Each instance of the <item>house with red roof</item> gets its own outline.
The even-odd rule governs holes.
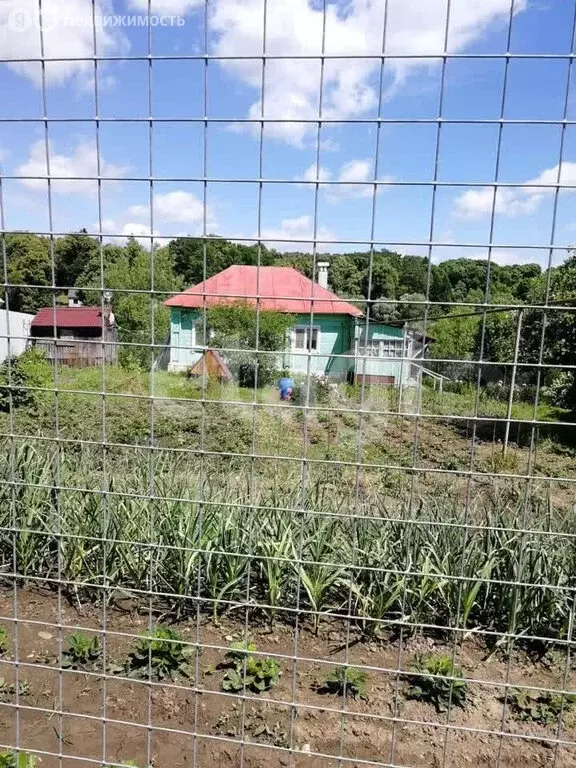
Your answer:
[[[398,324],[367,322],[363,311],[328,289],[328,262],[318,262],[318,283],[290,267],[234,265],[167,300],[165,304],[171,311],[170,357],[168,371],[190,371],[210,345],[210,330],[207,326],[205,312],[206,308],[227,302],[246,301],[264,311],[276,311],[294,314],[295,320],[284,350],[279,350],[278,366],[296,374],[319,373],[338,379],[372,382],[395,386],[415,384],[421,375],[422,367],[417,361],[424,353],[426,339],[417,331]]]
[[[30,343],[32,347],[43,351],[51,362],[65,365],[83,367],[117,362],[118,352],[116,322],[110,306],[102,307],[70,306],[64,307],[43,307],[32,320],[30,331]]]

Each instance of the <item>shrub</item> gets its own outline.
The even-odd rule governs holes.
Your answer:
[[[101,655],[101,648],[99,638],[95,636],[91,638],[82,632],[77,632],[68,637],[69,647],[64,651],[62,664],[63,668],[69,668],[73,669],[93,667],[97,662]]]
[[[534,690],[523,690],[511,690],[509,697],[512,711],[519,720],[536,722],[543,725],[552,725],[556,724],[561,713],[571,711],[576,704],[576,695],[563,694],[551,692],[541,692]]]
[[[33,348],[26,351],[18,357],[12,357],[10,361],[6,360],[0,365],[0,410],[8,411],[10,407],[10,391],[12,395],[12,407],[18,407],[26,406],[32,408],[36,407],[49,393],[38,391],[32,388],[48,388],[53,386],[53,374],[52,367],[43,353]]]
[[[329,674],[326,680],[326,687],[330,693],[341,695],[345,693],[350,694],[354,697],[358,696],[363,699],[367,698],[366,684],[367,682],[367,674],[363,671],[356,668],[343,666],[338,666]]]
[[[461,678],[461,671],[453,665],[452,659],[448,656],[440,655],[431,653],[417,659],[416,666],[421,674],[412,678],[408,694],[409,698],[428,702],[433,704],[439,713],[447,711],[450,700],[454,706],[464,707],[466,702],[468,687],[466,681]]]
[[[127,664],[129,674],[138,677],[144,678],[150,675],[159,679],[169,677],[173,678],[178,674],[189,677],[189,663],[191,650],[184,645],[181,636],[178,632],[167,627],[157,627],[151,634],[143,636],[129,656]]]
[[[255,386],[261,388],[272,383],[277,376],[277,373],[272,356],[259,356],[258,362],[241,362],[238,367],[238,383],[240,387],[249,388],[253,389]]]
[[[4,628],[0,627],[0,655],[2,655],[8,650],[9,644],[9,640],[7,631]]]

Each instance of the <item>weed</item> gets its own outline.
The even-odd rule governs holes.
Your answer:
[[[350,694],[354,697],[358,696],[362,699],[367,699],[367,692],[366,688],[367,678],[367,674],[363,671],[356,668],[343,666],[338,666],[329,674],[326,680],[326,687],[328,691],[339,695]]]
[[[256,650],[256,646],[251,643],[245,644],[237,643],[226,653],[230,668],[225,675],[222,681],[221,686],[223,691],[237,692],[245,689],[258,693],[268,690],[276,684],[281,673],[277,661],[267,657],[258,660],[252,655]]]
[[[40,758],[25,752],[6,751],[0,753],[0,768],[36,768],[40,762]]]
[[[518,719],[525,721],[530,721],[546,725],[552,725],[556,724],[560,715],[573,710],[576,705],[576,695],[570,694],[562,694],[550,692],[541,692],[534,690],[523,690],[511,690],[509,697],[511,708]]]
[[[462,674],[460,669],[454,666],[451,657],[432,653],[423,656],[417,659],[416,668],[421,674],[412,678],[408,694],[409,698],[427,702],[433,704],[439,713],[445,712],[448,708],[450,701],[454,706],[464,707],[466,703],[468,688],[466,681],[461,678]]]
[[[102,650],[98,636],[93,636],[92,638],[81,632],[76,632],[68,637],[68,647],[63,654],[62,667],[73,669],[94,667],[100,658]]]
[[[9,640],[7,631],[4,628],[0,627],[0,655],[2,655],[8,650],[9,644]]]
[[[178,632],[167,627],[158,627],[150,634],[142,637],[130,654],[127,663],[128,673],[136,677],[147,678],[149,673],[152,677],[160,679],[168,677],[173,678],[180,674],[186,677],[190,676],[189,662],[192,651],[184,645],[181,636]]]
[[[22,681],[19,683],[18,690],[15,684],[9,684],[5,682],[4,678],[0,678],[0,701],[6,701],[10,697],[16,694],[17,689],[19,696],[24,696],[28,695],[30,691],[30,684],[26,681]],[[1,762],[0,767],[1,768]]]

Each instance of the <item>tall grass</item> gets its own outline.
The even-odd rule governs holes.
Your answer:
[[[316,632],[327,617],[345,617],[350,607],[354,622],[368,635],[377,636],[390,627],[406,626],[415,631],[446,627],[549,638],[566,638],[576,585],[575,509],[555,510],[544,489],[533,484],[528,489],[486,481],[472,488],[469,510],[464,509],[462,489],[445,483],[423,493],[392,495],[367,482],[360,485],[358,498],[346,478],[312,473],[303,488],[300,473],[278,470],[275,475],[204,460],[202,474],[197,459],[156,456],[151,472],[149,454],[141,448],[107,461],[107,493],[102,493],[102,451],[85,446],[75,451],[26,441],[3,445],[0,455],[0,567],[5,575],[16,573],[21,583],[31,579],[62,585],[77,600],[113,599],[118,590],[144,596],[151,590],[160,607],[184,616],[195,611],[197,602],[217,623],[222,614],[249,603],[254,619],[293,621],[296,605]]]

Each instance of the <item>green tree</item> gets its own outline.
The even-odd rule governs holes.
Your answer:
[[[8,289],[8,300],[10,310],[31,313],[35,313],[44,306],[52,306],[53,291],[48,287],[52,285],[52,258],[49,239],[28,233],[13,233],[5,236],[8,279],[13,286]]]
[[[417,293],[426,295],[428,283],[428,260],[424,258],[417,256],[406,255],[401,259],[399,273],[399,287],[398,289],[401,294],[415,294]]]
[[[330,260],[329,278],[332,289],[338,294],[345,297],[350,297],[359,296],[363,294],[362,288],[363,272],[359,269],[357,264],[353,258],[347,255],[337,255]]]
[[[476,366],[466,363],[466,361],[473,361],[477,336],[477,330],[481,317],[472,315],[467,317],[448,317],[437,320],[430,326],[430,334],[435,340],[430,349],[432,357],[436,359],[453,360],[461,360],[462,362],[435,363],[434,367],[438,372],[452,379],[471,381],[476,379]]]
[[[99,258],[100,247],[98,240],[88,235],[85,229],[77,233],[69,234],[55,241],[56,281],[57,285],[68,287],[75,286],[78,279],[89,263]]]
[[[234,243],[224,239],[207,239],[188,237],[182,237],[172,240],[167,246],[173,260],[174,272],[182,279],[183,285],[187,287],[194,285],[234,264],[255,265],[259,263],[264,266],[273,264],[277,254],[262,245],[255,244],[249,245]],[[203,268],[206,261],[206,269]]]
[[[370,279],[369,269],[364,272],[362,283],[362,294],[368,298],[374,298],[380,296],[384,296],[392,298],[396,298],[398,287],[398,274],[392,263],[378,254],[374,258],[371,277],[371,285],[369,285]],[[371,288],[369,297],[369,288]]]
[[[114,289],[112,305],[118,327],[119,341],[123,344],[133,344],[138,346],[125,346],[120,348],[120,362],[125,365],[136,363],[146,368],[150,367],[153,351],[149,345],[167,343],[170,326],[170,312],[162,303],[169,295],[181,289],[181,281],[174,273],[172,257],[167,247],[158,248],[151,252],[141,246],[135,239],[131,238],[125,247],[112,253],[115,259],[105,263],[104,287]],[[101,286],[100,266],[85,276],[96,289]],[[99,292],[91,291],[87,293],[87,300],[99,305],[101,301]],[[154,270],[154,280],[152,283],[152,265]]]
[[[521,359],[525,362],[550,364],[561,365],[573,365],[576,358],[576,312],[567,310],[555,310],[552,305],[576,306],[576,250],[572,250],[563,264],[551,271],[549,290],[547,275],[542,275],[534,280],[529,298],[530,304],[552,304],[550,309],[527,309],[524,314],[521,355]],[[544,370],[539,383],[544,386],[542,393],[557,405],[576,411],[576,378],[571,370],[555,369]],[[533,381],[537,381],[538,373],[534,370]]]
[[[257,344],[259,350],[281,352],[285,349],[288,331],[295,323],[294,316],[286,313],[267,311],[257,312],[256,306],[244,301],[237,301],[212,306],[207,309],[207,325],[212,333],[211,344],[222,349],[234,349],[247,350],[240,352],[226,352],[225,356],[232,368],[233,372],[240,375],[247,384],[257,379],[258,386],[262,386],[272,381],[276,368],[275,355],[254,353]]]

